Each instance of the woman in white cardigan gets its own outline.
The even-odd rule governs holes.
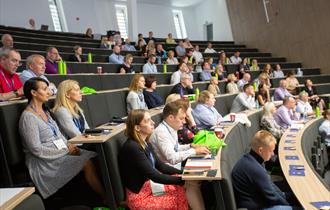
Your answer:
[[[143,75],[141,74],[135,74],[133,78],[129,87],[129,91],[128,95],[126,99],[127,106],[127,110],[128,114],[131,110],[139,109],[143,109],[147,110],[148,108],[144,98],[143,91],[143,90],[145,87],[145,79]]]

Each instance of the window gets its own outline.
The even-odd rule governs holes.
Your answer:
[[[176,37],[180,39],[187,38],[187,34],[186,29],[184,22],[183,15],[181,10],[173,10],[173,15],[175,27],[177,35],[178,36]]]
[[[126,39],[128,36],[128,32],[127,34],[128,28],[127,29],[128,22],[127,13],[127,9],[126,5],[115,5],[116,11],[116,16],[119,30],[122,38]]]
[[[62,27],[59,16],[59,12],[55,0],[48,0],[49,4],[50,11],[54,26],[54,30],[57,31],[62,31]]]

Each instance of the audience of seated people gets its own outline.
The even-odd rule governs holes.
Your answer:
[[[264,166],[264,162],[269,161],[274,154],[274,150],[277,142],[270,132],[263,130],[256,132],[252,140],[250,152],[244,155],[235,165],[231,174],[232,180],[236,203],[238,208],[257,209],[272,209],[276,210],[277,209],[289,210],[293,209],[289,205],[287,195],[278,188],[271,180]]]
[[[134,66],[132,65],[133,61],[133,58],[132,54],[126,54],[123,64],[119,66],[119,72],[117,72],[121,74],[130,73],[135,73]]]
[[[23,96],[23,85],[17,73],[16,74],[17,69],[21,64],[21,58],[20,53],[16,50],[12,48],[6,48],[2,50],[0,50],[0,101],[5,101]]]
[[[138,109],[129,113],[126,123],[126,128],[125,133],[128,138],[121,148],[119,156],[119,164],[120,172],[123,184],[126,189],[126,198],[127,206],[131,209],[177,209],[188,210],[188,203],[185,195],[184,182],[180,176],[174,176],[177,174],[181,174],[182,170],[173,167],[164,163],[158,155],[154,151],[148,140],[149,136],[154,133],[154,124],[149,113],[144,110]],[[152,188],[160,184],[163,190],[163,194],[152,194]]]
[[[274,118],[274,115],[276,111],[276,107],[274,103],[270,102],[268,102],[264,104],[263,111],[263,115],[261,119],[260,124],[261,129],[268,131],[276,138],[276,139],[278,143],[284,133],[284,129],[282,129],[277,123]]]
[[[143,65],[143,73],[156,73],[158,72],[157,67],[155,64],[156,60],[156,56],[152,54],[148,56],[148,60],[146,64]]]
[[[319,106],[321,111],[326,108],[326,106],[324,100],[317,95],[317,93],[316,89],[313,85],[313,83],[311,79],[307,79],[305,82],[303,90],[308,93],[309,98],[313,107]]]
[[[121,50],[120,46],[117,45],[113,47],[113,52],[109,57],[109,63],[118,64],[122,64],[124,61],[124,56],[123,56],[120,54]]]
[[[234,55],[229,58],[231,59],[229,59],[231,64],[241,64],[242,62],[242,58],[240,56],[240,51],[236,50],[234,53]]]
[[[233,74],[229,74],[227,78],[226,91],[226,93],[232,94],[239,93],[239,91],[238,87],[236,83],[237,79],[235,75]]]
[[[13,48],[14,46],[14,42],[12,36],[9,34],[3,34],[1,38],[2,48],[1,46],[0,51],[5,49],[6,48]]]
[[[295,115],[295,110],[294,110],[296,103],[294,98],[290,96],[283,98],[283,105],[281,105],[279,109],[278,108],[274,115],[274,118],[277,123],[282,129],[286,129],[291,126],[294,120],[299,120],[296,114]]]
[[[91,159],[96,156],[96,153],[79,148],[73,144],[69,144],[60,131],[57,124],[50,114],[45,105],[51,94],[48,87],[48,82],[38,77],[34,77],[24,83],[24,94],[28,101],[28,105],[22,114],[19,123],[19,132],[22,138],[23,144],[23,150],[25,154],[25,162],[32,180],[41,196],[44,198],[48,198],[65,185],[75,176],[83,170],[87,184],[105,201],[105,191],[95,167]]]
[[[174,57],[174,51],[170,50],[169,52],[168,50],[168,57],[166,61],[166,64],[175,65],[179,64],[179,63],[176,57]]]
[[[219,82],[217,77],[211,77],[210,82],[210,84],[208,86],[208,91],[214,95],[215,96],[220,95],[221,93],[219,86],[218,87]]]
[[[212,44],[213,43],[209,42],[207,44],[206,50],[205,48],[204,53],[218,53],[213,49]]]
[[[273,77],[276,78],[280,78],[284,77],[284,74],[281,68],[280,64],[276,64],[275,69],[272,73]]]
[[[103,49],[112,49],[112,44],[114,44],[114,42],[112,43],[110,42],[107,36],[103,36],[101,39],[101,41],[100,48]]]
[[[240,91],[242,91],[244,86],[245,85],[249,83],[251,79],[251,77],[250,73],[244,73],[242,79],[240,79],[237,83],[237,85]]]
[[[285,79],[281,79],[279,85],[279,87],[275,89],[273,96],[274,96],[274,100],[277,101],[284,100],[285,97],[293,96],[287,89],[287,81]]]
[[[295,76],[295,73],[292,71],[290,71],[286,76],[287,85],[286,89],[293,95],[297,95],[297,89],[299,85],[299,82]]]
[[[138,109],[148,109],[148,107],[145,101],[143,93],[143,89],[145,88],[145,79],[143,75],[141,74],[135,74],[130,84],[129,88],[129,92],[126,99],[127,107],[127,111],[128,113],[133,110]]]
[[[233,101],[230,112],[233,113],[235,113],[243,111],[249,109],[253,109],[256,107],[255,100],[255,94],[254,89],[252,85],[248,83],[243,86],[243,92],[238,94]]]
[[[74,54],[70,56],[68,60],[74,62],[85,62],[85,60],[82,55],[82,47],[78,45],[77,45],[73,47]]]
[[[264,106],[266,103],[271,101],[270,92],[269,86],[264,83],[263,83],[258,86],[257,100],[259,104],[259,105]]]
[[[164,104],[163,99],[158,95],[156,91],[157,83],[155,76],[147,76],[145,80],[145,87],[146,87],[143,92],[144,98],[147,105],[149,109],[150,109],[161,106]]]
[[[45,74],[45,68],[46,70],[45,62],[45,58],[41,55],[38,54],[34,54],[27,57],[26,62],[26,70],[23,71],[20,75],[20,79],[23,84],[28,80],[35,77],[39,77],[45,80],[49,83],[49,87],[52,94],[53,95],[57,93],[57,90],[55,84],[50,82],[44,74]]]
[[[214,107],[216,99],[215,98],[213,94],[206,90],[201,92],[198,98],[198,102],[192,113],[196,123],[198,129],[204,129],[208,130],[212,127],[216,125],[219,125],[220,123],[223,119],[222,117]]]
[[[182,96],[190,94],[194,94],[194,90],[191,79],[190,75],[186,73],[181,73],[180,79],[180,83],[176,84],[172,89],[170,92],[170,94],[176,93],[181,95]]]
[[[324,141],[328,148],[330,147],[330,109],[328,109],[323,112],[323,114],[324,120],[320,126],[319,128],[319,132],[321,136],[321,137]]]
[[[180,170],[182,169],[182,162],[192,155],[209,154],[210,152],[207,147],[191,144],[180,145],[178,142],[178,130],[182,129],[185,119],[186,111],[184,106],[182,106],[180,100],[166,104],[163,113],[163,120],[157,127],[150,137],[150,141],[156,154],[163,162]],[[190,206],[193,210],[201,209],[201,210],[205,209],[204,204],[203,198],[201,194],[199,181],[186,181],[185,183],[187,200]]]

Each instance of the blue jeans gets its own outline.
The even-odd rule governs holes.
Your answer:
[[[291,206],[277,205],[275,206],[263,209],[264,210],[292,210],[292,207]]]

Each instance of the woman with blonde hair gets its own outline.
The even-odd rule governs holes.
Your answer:
[[[208,91],[212,93],[214,96],[219,95],[221,94],[219,86],[218,87],[219,82],[217,77],[211,77],[209,86],[208,87]]]
[[[239,91],[238,86],[237,87],[236,81],[237,79],[235,75],[233,74],[229,74],[227,78],[226,93],[232,94],[240,92]]]
[[[149,113],[146,110],[139,109],[133,110],[128,114],[125,133],[128,139],[122,146],[119,156],[120,173],[126,189],[126,197],[127,205],[131,210],[142,209],[165,209],[172,210],[177,209],[188,210],[188,203],[185,195],[185,191],[183,186],[184,182],[181,177],[174,175],[179,174],[183,172],[175,168],[162,162],[155,153],[149,142],[149,138],[154,130],[154,124]],[[163,189],[164,193],[160,195],[155,195],[152,191],[153,187],[157,185],[161,185]]]
[[[53,111],[54,114],[64,135],[68,137],[68,138],[72,138],[84,132],[89,126],[83,113],[83,111],[80,107],[78,103],[82,101],[82,96],[79,84],[77,81],[71,80],[65,80],[59,84],[54,106]]]
[[[277,140],[278,142],[282,136],[284,132],[274,119],[273,115],[276,111],[276,106],[271,102],[266,102],[263,108],[263,115],[260,123],[261,129],[269,131]]]
[[[143,93],[143,89],[145,88],[145,79],[143,75],[141,74],[135,74],[133,78],[129,87],[129,92],[126,99],[127,106],[127,110],[128,114],[131,110],[138,109],[148,109],[147,105],[145,101]]]
[[[216,100],[213,94],[206,90],[201,92],[198,99],[198,103],[195,108],[194,108],[192,113],[196,123],[198,129],[207,129],[207,130],[216,125],[219,125],[223,118],[222,117],[214,107]]]

